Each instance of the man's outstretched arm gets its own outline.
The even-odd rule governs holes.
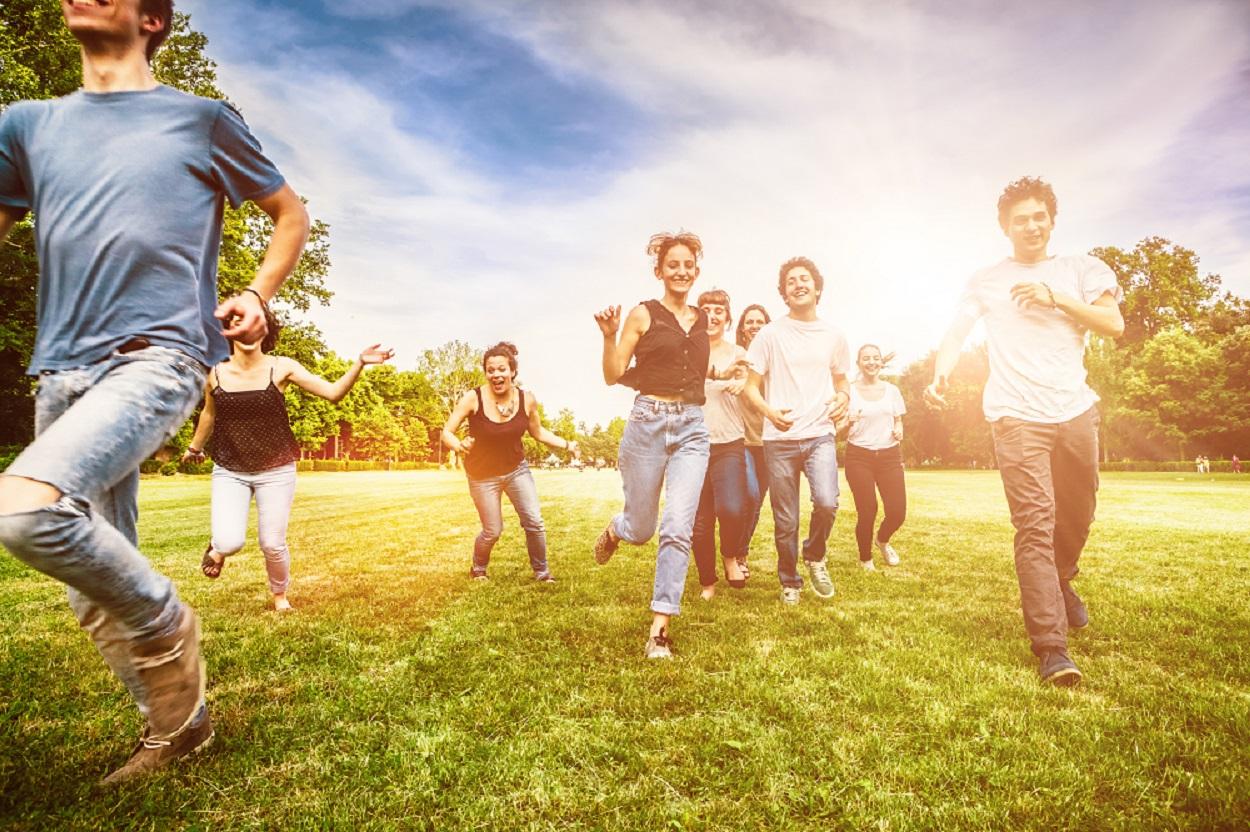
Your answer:
[[[933,380],[924,392],[924,401],[932,407],[943,407],[946,403],[944,398],[948,380],[958,361],[963,344],[978,319],[967,311],[962,311],[956,315],[941,344],[936,357]]]

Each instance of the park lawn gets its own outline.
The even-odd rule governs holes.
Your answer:
[[[477,520],[462,477],[448,472],[302,473],[291,526],[294,615],[268,612],[262,559],[253,541],[212,583],[197,573],[208,525],[208,478],[146,478],[141,489],[141,537],[146,552],[203,616],[216,742],[203,755],[137,785],[102,794],[93,782],[124,759],[141,727],[138,714],[71,618],[58,585],[6,556],[0,566],[0,828],[147,828],[682,829],[1245,829],[1250,813],[1250,478],[1108,474],[1078,586],[1091,607],[1092,626],[1071,639],[1086,682],[1074,691],[1040,686],[1022,629],[1004,499],[995,472],[909,472],[909,520],[895,540],[903,565],[867,575],[855,563],[849,491],[831,543],[830,563],[838,594],[825,602],[806,591],[797,609],[780,605],[767,509],[752,549],[753,576],[748,588],[701,603],[692,564],[674,662],[643,660],[655,547],[624,547],[606,567],[594,566],[589,546],[621,501],[615,471],[538,473],[556,586],[534,585],[512,512],[485,584],[466,577]]]

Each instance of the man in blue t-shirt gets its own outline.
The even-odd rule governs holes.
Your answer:
[[[206,367],[228,358],[227,339],[257,341],[266,333],[264,306],[293,270],[307,236],[308,214],[235,110],[225,103],[187,95],[157,84],[147,63],[170,29],[171,0],[114,0],[62,5],[67,26],[82,46],[83,88],[58,100],[18,102],[0,114],[0,240],[29,210],[35,214],[39,264],[36,343],[28,372],[38,377],[35,439],[0,478],[0,542],[21,560],[66,584],[74,614],[134,697],[147,723],[132,757],[105,781],[115,783],[155,770],[208,744],[214,733],[204,703],[205,682],[196,615],[136,549],[138,465],[180,427],[201,396]],[[218,304],[216,281],[223,203],[253,200],[276,223],[268,251],[249,288]]]

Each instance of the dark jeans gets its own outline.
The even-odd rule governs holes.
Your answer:
[[[769,490],[769,474],[762,445],[749,445],[744,447],[749,508],[744,530],[744,541],[741,548],[742,557],[746,559],[759,519],[765,498]]]
[[[800,546],[804,561],[824,561],[827,541],[835,521],[839,496],[838,470],[834,435],[826,434],[818,437],[795,440],[765,441],[764,446],[770,475],[771,503],[774,519],[779,581],[784,587],[801,588],[804,582],[798,572],[800,512],[800,474],[807,476],[812,504],[808,537]]]
[[[881,495],[884,517],[876,536],[882,543],[887,542],[903,523],[906,515],[906,495],[903,462],[900,445],[878,450],[870,450],[848,443],[845,462],[845,474],[854,499],[857,514],[856,537],[861,561],[872,561],[872,540],[877,508],[877,491]]]
[[[1026,629],[1034,652],[1039,655],[1050,649],[1066,648],[1067,618],[1059,581],[1070,581],[1078,572],[1078,561],[1094,517],[1098,484],[1098,410],[1094,407],[1077,417],[1059,424],[1040,424],[1007,417],[992,423],[995,451],[1015,530],[1015,562]]]
[[[744,553],[745,529],[750,507],[747,485],[746,460],[743,440],[737,440],[732,442],[712,444],[707,470],[693,528],[692,548],[702,587],[717,584],[715,529],[718,520],[720,525],[721,554],[725,557],[738,557]]]

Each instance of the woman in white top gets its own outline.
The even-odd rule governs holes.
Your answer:
[[[903,433],[902,417],[906,411],[903,399],[897,387],[879,378],[885,362],[878,346],[867,344],[860,348],[857,357],[859,376],[852,385],[848,414],[850,421],[845,468],[845,474],[853,495],[857,513],[856,535],[861,565],[867,571],[875,571],[872,552],[873,542],[889,566],[897,566],[900,558],[888,541],[904,522],[906,511],[906,495],[901,448]],[[881,496],[884,518],[874,537],[873,532],[877,510],[877,491]]]
[[[717,581],[715,528],[719,520],[721,549],[726,580],[732,588],[742,588],[746,582],[740,562],[745,557],[746,527],[751,507],[747,482],[743,410],[739,397],[745,385],[745,349],[723,338],[731,320],[730,297],[723,290],[715,289],[700,294],[697,305],[707,316],[709,356],[703,413],[711,442],[710,457],[693,528],[692,551],[698,569],[703,599],[710,600],[714,595]]]

